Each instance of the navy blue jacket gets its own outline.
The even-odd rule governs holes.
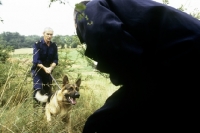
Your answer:
[[[92,0],[86,5],[86,9],[84,12],[88,19],[77,20],[77,34],[81,42],[87,44],[87,48],[85,54],[87,56],[98,62],[97,69],[103,72],[109,73],[114,84],[124,84],[125,82],[129,82],[133,80],[138,80],[138,82],[146,80],[153,80],[156,82],[161,79],[165,80],[173,77],[171,74],[174,74],[176,78],[179,78],[182,71],[188,74],[193,73],[197,74],[199,72],[198,65],[200,50],[200,21],[188,14],[166,5],[150,0]]]
[[[41,40],[37,42],[33,45],[33,63],[32,70],[35,70],[37,68],[37,64],[42,64],[46,67],[49,67],[51,63],[56,63],[57,66],[58,62],[58,52],[57,45],[55,43],[51,42],[50,41],[50,46],[47,46],[44,40]]]

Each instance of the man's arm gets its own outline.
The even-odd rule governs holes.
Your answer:
[[[56,44],[54,44],[55,46],[55,54],[54,59],[52,64],[50,66],[52,71],[58,64],[58,49]]]
[[[41,68],[45,67],[42,65],[41,59],[40,61],[40,56],[39,52],[40,50],[37,45],[39,45],[39,44],[37,41],[33,46],[33,64],[35,67],[36,69],[37,66]]]
[[[53,70],[56,66],[57,64],[56,63],[52,63],[50,66],[51,70]]]
[[[45,71],[45,72],[50,74],[55,67],[56,65],[56,63],[53,63],[49,66],[51,67],[46,67],[42,65],[44,64],[38,64],[36,65]]]
[[[44,69],[44,68],[43,64],[37,64],[37,66],[43,69]]]

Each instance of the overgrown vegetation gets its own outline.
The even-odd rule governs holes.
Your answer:
[[[6,33],[0,34],[0,104],[0,133],[55,133],[62,133],[65,126],[59,119],[56,119],[50,124],[47,123],[44,117],[44,113],[41,107],[35,109],[33,108],[32,89],[32,80],[30,71],[32,58],[32,53],[26,54],[22,53],[14,54],[8,54],[13,50],[12,48],[32,47],[33,43],[41,37],[37,36],[23,36],[17,33],[4,32]],[[81,76],[82,82],[80,92],[81,95],[76,104],[71,111],[72,127],[74,133],[81,133],[85,122],[88,116],[104,104],[106,98],[119,88],[111,84],[107,74],[101,73],[95,70],[95,66],[94,61],[84,56],[85,49],[82,47],[77,48],[80,44],[76,36],[56,36],[53,41],[57,42],[62,49],[59,49],[59,64],[54,71],[53,76],[61,87],[63,75],[67,74],[72,82]],[[196,13],[192,14],[194,17],[199,18],[199,12],[196,8]],[[53,81],[53,89],[54,91],[58,89],[57,85]],[[58,1],[63,4],[63,0],[51,0],[51,2]],[[164,4],[169,4],[168,0],[164,0]],[[180,10],[185,11],[183,5]],[[73,48],[65,48],[65,46]]]
[[[15,54],[11,55],[11,57],[5,64],[1,64],[3,69],[0,69],[2,74],[0,80],[2,82],[0,88],[0,133],[15,133],[19,132],[34,133],[51,133],[55,132],[58,133],[64,132],[64,128],[65,126],[60,120],[56,119],[50,124],[54,126],[49,126],[44,117],[44,113],[41,107],[36,109],[33,108],[32,89],[32,80],[30,72],[32,56],[32,54]],[[54,69],[53,75],[59,85],[61,86],[63,77],[66,73],[68,75],[71,81],[75,81],[78,77],[82,77],[82,82],[80,90],[81,95],[76,104],[71,112],[72,126],[74,133],[81,133],[84,124],[88,116],[101,106],[103,105],[107,97],[113,93],[118,87],[112,85],[109,79],[102,76],[98,74],[94,68],[87,61],[85,57],[78,52],[83,48],[79,48],[75,49],[59,49],[59,65]],[[53,91],[59,89],[53,81]]]
[[[14,49],[13,48],[9,46],[3,45],[0,44],[0,63],[5,63],[5,62],[9,57],[9,53],[13,51]]]

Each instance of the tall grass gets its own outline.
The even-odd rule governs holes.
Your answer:
[[[0,133],[61,133],[65,132],[65,125],[60,120],[55,117],[49,125],[44,117],[44,112],[42,107],[34,108],[33,109],[32,89],[32,80],[30,72],[32,54],[23,54],[19,53],[17,54],[13,54],[12,58],[3,66],[0,66],[3,74],[0,75],[2,83],[0,87]],[[87,64],[86,59],[75,50],[77,49],[67,49],[59,51],[59,64],[54,71],[53,75],[60,87],[62,83],[62,79],[65,74],[69,76],[71,83],[75,81],[77,77],[81,77],[82,81],[80,89],[80,97],[77,101],[77,104],[73,106],[73,108],[71,111],[71,117],[72,129],[73,133],[81,133],[85,122],[89,116],[96,110],[103,105],[108,96],[112,94],[118,87],[112,85],[108,79],[98,74],[94,69],[94,68]],[[53,89],[54,91],[59,88],[53,82]]]

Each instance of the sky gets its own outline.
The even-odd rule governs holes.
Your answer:
[[[200,10],[200,0],[168,0],[169,2],[169,6],[171,6],[177,8],[178,8],[182,5],[187,9],[186,12],[188,12],[188,13],[192,11],[194,11],[195,7],[196,8]],[[162,4],[162,0],[155,0],[153,1],[161,2]]]
[[[0,33],[5,32],[17,32],[21,34],[22,35],[37,35],[42,36],[42,33],[45,27],[51,27],[54,31],[54,35],[74,35],[75,33],[74,23],[73,18],[73,11],[75,3],[77,3],[81,1],[82,0],[64,0],[67,2],[65,5],[58,2],[53,2],[49,8],[50,1],[49,3],[50,0],[0,0],[2,4],[1,6],[0,4],[0,18],[4,20],[2,24],[0,21]],[[200,0],[169,0],[169,5],[174,7],[177,8],[181,6],[182,3],[187,10],[185,11],[189,12],[193,11],[196,7],[200,9]],[[162,0],[156,0],[154,1],[162,2]]]
[[[81,0],[68,0],[68,3],[64,5],[65,4],[60,4],[59,2],[55,2],[51,4],[50,8],[49,9],[49,4],[50,4],[49,0],[0,0],[2,3],[2,5],[0,5],[0,16],[2,20],[3,18],[3,23],[0,22],[0,33],[5,32],[17,32],[21,34],[22,35],[42,35],[43,31],[45,27],[51,27],[54,31],[54,35],[71,35],[75,34],[75,31],[73,17],[73,11],[75,3],[77,3]]]

